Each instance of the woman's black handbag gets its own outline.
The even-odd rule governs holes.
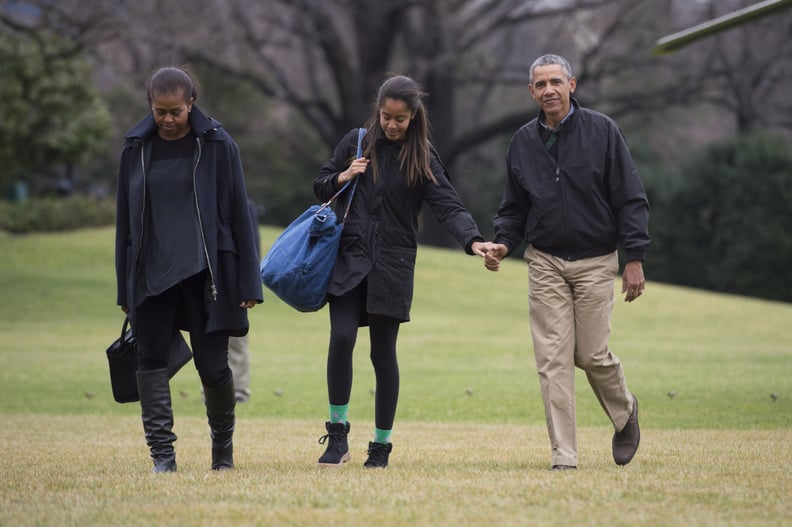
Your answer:
[[[125,317],[122,327],[121,336],[110,345],[106,351],[109,367],[112,392],[115,401],[121,403],[134,402],[139,400],[136,376],[137,365],[136,350],[137,344],[133,331],[129,326],[129,318]],[[168,370],[172,378],[192,357],[192,352],[180,332],[176,329],[174,336],[170,354]]]

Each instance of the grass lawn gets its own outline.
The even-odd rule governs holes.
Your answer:
[[[326,416],[325,358],[328,334],[327,311],[300,315],[265,290],[266,302],[251,311],[252,399],[238,408],[238,430],[235,439],[237,470],[223,475],[209,472],[209,440],[197,373],[190,364],[173,379],[179,473],[161,476],[151,474],[137,404],[118,405],[111,398],[104,348],[118,335],[123,316],[115,304],[112,228],[57,234],[0,237],[0,460],[0,525],[598,525],[792,525],[792,512],[787,504],[792,478],[792,305],[654,284],[633,304],[617,303],[610,346],[625,364],[628,384],[641,400],[642,445],[633,463],[620,469],[610,459],[610,426],[581,372],[577,374],[580,469],[573,473],[550,473],[548,443],[527,321],[527,269],[521,261],[506,261],[499,273],[486,273],[480,260],[457,251],[420,247],[412,321],[400,328],[399,353],[402,383],[390,466],[384,471],[364,471],[365,447],[373,434],[373,373],[368,358],[367,330],[361,330],[355,361],[355,376],[350,410],[352,462],[339,470],[320,470],[314,463],[324,448],[317,444]],[[264,247],[273,241],[279,230],[262,228]]]

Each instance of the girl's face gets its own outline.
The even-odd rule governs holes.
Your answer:
[[[400,141],[404,139],[407,130],[414,115],[410,110],[405,101],[389,98],[385,98],[379,110],[379,123],[387,139],[391,141]]]
[[[192,107],[192,97],[186,102],[181,90],[175,92],[166,94],[158,93],[153,93],[151,99],[151,106],[154,119],[159,129],[159,135],[163,138],[169,140],[179,139],[185,136],[190,131],[189,118],[189,113]]]

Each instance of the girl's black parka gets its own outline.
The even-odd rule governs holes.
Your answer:
[[[367,279],[367,313],[390,316],[403,322],[408,321],[412,301],[417,243],[418,219],[422,204],[426,203],[444,228],[472,255],[471,243],[483,240],[474,219],[465,207],[451,183],[446,170],[435,151],[431,150],[430,167],[438,183],[434,183],[424,178],[412,186],[408,185],[399,157],[401,143],[380,139],[376,145],[378,172],[376,180],[370,165],[365,173],[358,176],[358,184],[342,234],[339,251],[328,290],[329,295],[340,296]],[[343,137],[314,180],[314,191],[318,199],[326,201],[339,190],[338,175],[348,168],[356,153],[358,129],[354,129]],[[337,201],[337,216],[342,219],[347,203],[348,190]]]
[[[242,166],[238,147],[219,122],[206,116],[193,104],[189,119],[190,125],[196,136],[196,143],[193,166],[193,187],[195,203],[209,268],[204,295],[207,320],[206,332],[220,332],[233,336],[243,336],[248,330],[247,310],[238,306],[244,300],[262,301],[263,296],[259,273],[259,263],[255,239],[255,229],[250,216]],[[134,307],[144,300],[135,298],[135,282],[146,220],[146,175],[150,165],[151,139],[158,129],[153,117],[149,114],[127,132],[121,155],[117,191],[116,244],[117,305],[129,307],[129,314],[134,327]]]

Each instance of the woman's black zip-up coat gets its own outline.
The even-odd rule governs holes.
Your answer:
[[[547,151],[540,132],[542,113],[519,129],[513,137],[507,151],[507,179],[503,199],[494,219],[494,242],[506,244],[510,253],[524,240],[538,249],[568,260],[600,256],[613,252],[620,244],[628,261],[643,261],[650,242],[648,230],[649,205],[646,193],[620,128],[614,121],[605,115],[582,107],[573,98],[574,113],[556,129],[558,154],[557,160]]]
[[[408,321],[412,299],[417,242],[418,219],[422,204],[426,203],[442,225],[470,255],[472,242],[483,240],[474,219],[465,207],[449,180],[448,175],[436,152],[432,149],[430,167],[439,184],[424,179],[409,187],[399,159],[401,144],[382,139],[376,145],[378,175],[375,181],[371,166],[358,177],[358,184],[342,234],[339,251],[328,290],[329,295],[339,296],[351,290],[367,277],[367,313],[389,316],[404,322]],[[314,181],[314,190],[318,200],[327,201],[339,190],[338,175],[348,168],[356,153],[358,129],[354,129],[342,138]],[[337,201],[337,216],[342,219],[347,203],[347,191]]]
[[[256,247],[254,226],[249,213],[248,201],[238,146],[218,122],[204,115],[194,104],[188,120],[196,138],[193,168],[193,191],[208,267],[204,298],[207,320],[206,332],[220,332],[233,336],[242,336],[248,332],[247,310],[238,306],[244,300],[263,300],[262,289],[259,274],[259,263]],[[150,164],[152,138],[158,128],[150,113],[127,132],[121,156],[117,189],[116,244],[117,305],[129,307],[129,316],[134,327],[134,308],[144,300],[135,298],[135,279],[142,246],[147,210],[146,179]]]

